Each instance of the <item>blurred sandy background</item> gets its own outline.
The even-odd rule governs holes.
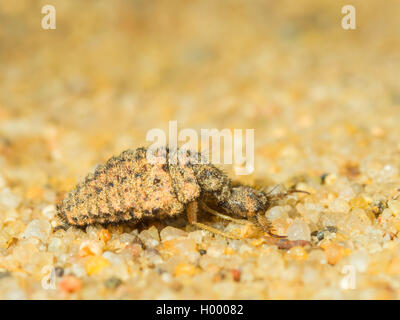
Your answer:
[[[396,242],[398,212],[394,208],[387,218],[387,225],[379,224],[367,204],[394,196],[399,185],[400,53],[400,1],[385,1],[260,1],[228,0],[210,1],[147,1],[143,0],[97,1],[5,1],[0,1],[0,156],[2,223],[0,266],[9,271],[14,267],[27,273],[24,281],[30,283],[32,277],[40,280],[40,270],[25,268],[24,261],[13,258],[21,234],[32,219],[43,219],[43,209],[55,204],[65,192],[99,163],[124,150],[149,144],[145,141],[147,131],[154,128],[167,129],[169,120],[178,120],[179,128],[255,128],[255,171],[253,175],[239,178],[244,182],[266,181],[270,184],[308,183],[316,194],[322,194],[322,186],[315,186],[323,174],[331,174],[332,193],[341,200],[332,207],[316,195],[313,217],[298,209],[288,215],[289,220],[299,215],[312,231],[323,228],[318,216],[327,212],[352,212],[351,199],[363,199],[366,223],[353,226],[361,233],[368,227],[381,229],[380,240],[366,236],[366,243]],[[315,296],[331,298],[351,296],[357,298],[398,297],[398,289],[364,292],[323,291]],[[353,4],[357,11],[357,29],[346,31],[341,26],[341,7],[347,4]],[[57,11],[56,30],[43,30],[41,7],[46,4],[53,4]],[[264,296],[254,293],[255,298],[309,298],[313,293],[300,286],[291,294],[284,290]],[[13,284],[0,291],[17,298],[32,298],[24,289],[14,289]],[[293,221],[282,222],[276,224],[282,233]],[[56,263],[59,255],[53,252],[47,260]],[[348,230],[346,241],[357,242]],[[341,217],[334,223],[348,225]],[[400,261],[392,271],[400,273]],[[366,282],[365,288],[376,288],[374,284]],[[331,277],[340,277],[340,270]],[[187,297],[202,297],[193,293]]]
[[[41,8],[47,1],[1,1],[0,55],[1,77],[0,95],[2,148],[11,148],[16,159],[8,159],[12,164],[22,160],[24,169],[43,168],[35,171],[38,176],[55,169],[58,176],[85,173],[92,164],[124,149],[145,144],[145,133],[152,128],[167,128],[168,120],[179,120],[179,128],[255,128],[259,156],[277,142],[296,142],[286,152],[301,152],[295,168],[277,175],[276,180],[304,171],[301,164],[312,164],[321,171],[334,169],[335,164],[329,163],[342,152],[349,154],[357,145],[357,137],[343,142],[341,150],[315,150],[313,143],[333,139],[344,130],[371,130],[375,127],[388,126],[386,144],[377,143],[372,149],[381,148],[385,154],[397,147],[396,137],[390,137],[390,128],[396,127],[400,91],[398,81],[399,48],[398,19],[399,5],[397,1],[352,1],[357,11],[357,30],[345,31],[341,26],[343,1],[255,1],[114,1],[112,5],[107,1],[52,1],[57,11],[57,30],[41,29]],[[285,163],[290,157],[275,152],[272,156]],[[30,179],[32,183],[45,183],[47,177],[39,177]]]

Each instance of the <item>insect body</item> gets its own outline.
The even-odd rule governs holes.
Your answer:
[[[179,163],[173,164],[168,160],[171,153],[167,148],[158,149],[154,153],[156,161],[149,161],[146,148],[139,148],[134,151],[129,149],[117,157],[112,157],[105,165],[101,165],[96,168],[95,172],[88,175],[83,182],[79,183],[74,190],[68,193],[62,203],[58,208],[58,216],[69,225],[82,227],[94,224],[116,224],[131,221],[138,221],[146,217],[155,218],[173,217],[186,212],[189,222],[199,227],[230,238],[235,238],[216,229],[198,222],[197,217],[199,206],[209,212],[229,220],[237,220],[208,208],[207,203],[211,203],[229,213],[246,218],[261,228],[266,232],[272,235],[270,225],[265,216],[265,212],[271,204],[272,198],[266,193],[247,186],[232,187],[231,181],[220,169],[209,163],[199,163],[198,158],[201,154],[186,152],[184,160],[181,156]]]

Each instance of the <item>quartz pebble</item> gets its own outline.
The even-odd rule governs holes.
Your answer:
[[[105,252],[101,255],[111,263],[111,264],[118,265],[122,264],[124,262],[122,257],[119,255],[115,253],[108,251]]]
[[[114,289],[121,285],[122,281],[118,278],[116,277],[112,277],[108,279],[104,283],[106,287],[110,289]]]
[[[108,267],[110,263],[107,259],[101,256],[89,256],[86,262],[86,271],[89,276],[93,274],[97,274],[98,273],[104,268]]]
[[[388,202],[388,206],[390,210],[391,210],[394,215],[400,215],[400,201],[398,200],[389,200]]]
[[[43,241],[45,241],[48,237],[51,231],[51,226],[49,222],[45,220],[36,220],[38,219],[31,221],[27,226],[23,234],[23,237],[28,238],[35,237]]]
[[[344,253],[344,251],[342,247],[334,243],[329,243],[324,246],[324,248],[327,260],[329,264],[334,265],[339,262],[342,258]]]
[[[188,236],[188,233],[180,229],[175,228],[170,226],[166,226],[160,233],[160,236],[163,242],[169,240]]]
[[[333,212],[349,213],[350,208],[349,204],[344,200],[339,199],[335,199],[329,206],[329,209]]]
[[[189,238],[193,239],[197,243],[202,243],[203,239],[205,236],[205,231],[201,230],[197,230],[189,233]]]
[[[153,247],[157,246],[160,242],[160,239],[158,231],[156,227],[153,226],[146,230],[143,230],[139,235],[140,238],[144,243],[146,247]]]
[[[81,264],[75,263],[71,266],[71,270],[72,274],[80,278],[81,277],[83,277],[87,275],[87,273],[85,269]]]
[[[55,216],[56,212],[56,209],[54,205],[48,205],[42,209],[42,213],[47,219],[51,219]]]
[[[134,242],[136,238],[136,236],[131,234],[125,233],[124,233],[119,237],[119,241],[126,244],[129,244]]]
[[[80,256],[83,257],[90,255],[101,255],[102,251],[102,245],[99,241],[91,240],[86,240],[80,245],[79,252]]]
[[[311,232],[309,226],[305,222],[300,219],[295,219],[292,224],[291,224],[287,230],[287,235],[288,239],[293,241],[296,240],[301,240],[310,241],[311,239]]]
[[[63,292],[70,293],[75,292],[81,289],[82,285],[82,284],[81,280],[74,276],[66,276],[60,281],[59,286],[60,290],[65,291]]]
[[[181,262],[183,263],[179,263],[176,267],[174,273],[176,276],[180,276],[184,275],[189,276],[193,276],[196,272],[197,271],[195,267],[191,264],[185,263]]]
[[[360,272],[364,272],[366,271],[368,267],[369,257],[367,252],[365,251],[367,250],[358,250],[351,254],[351,255],[349,258],[349,264],[356,267],[356,269]]]
[[[283,206],[275,206],[273,207],[267,211],[266,216],[271,220],[278,219],[276,218],[281,218],[285,219],[288,218],[288,215]]]
[[[51,237],[49,241],[48,248],[49,251],[55,253],[60,253],[63,247],[63,243],[62,239],[55,237]]]
[[[0,207],[4,210],[11,210],[17,208],[21,201],[21,197],[12,192],[9,188],[2,188],[4,189],[0,189]]]
[[[145,252],[145,256],[151,264],[158,265],[158,264],[162,264],[164,261],[158,252],[159,251],[153,250],[146,250]]]

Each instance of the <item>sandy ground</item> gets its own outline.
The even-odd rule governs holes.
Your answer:
[[[351,1],[357,11],[357,30],[343,30],[341,8],[347,3],[340,1],[175,1],[95,1],[52,1],[57,11],[56,30],[43,30],[41,25],[43,1],[4,1],[0,5],[0,297],[6,299],[200,299],[398,299],[400,295],[400,206],[399,143],[400,95],[400,36],[400,1]],[[203,216],[202,222],[241,236],[241,240],[230,240],[193,228],[184,217],[173,221],[149,221],[135,226],[58,230],[51,229],[57,205],[71,188],[98,164],[126,149],[147,145],[146,134],[152,128],[167,130],[170,120],[178,120],[178,128],[255,129],[255,170],[251,175],[237,176],[231,165],[224,168],[233,180],[270,188],[278,184],[283,188],[295,187],[311,194],[295,194],[277,203],[266,212],[277,233],[298,241],[295,247],[263,237],[252,228]]]

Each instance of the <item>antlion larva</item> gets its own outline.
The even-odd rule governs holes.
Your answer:
[[[117,157],[110,158],[105,165],[100,165],[70,192],[66,196],[58,208],[58,216],[68,225],[83,227],[94,224],[117,224],[132,221],[139,221],[144,218],[158,218],[173,217],[186,212],[189,222],[198,227],[231,238],[237,238],[196,221],[199,208],[223,218],[243,223],[243,220],[237,220],[210,209],[205,203],[212,204],[228,213],[246,218],[272,236],[270,223],[265,216],[265,212],[270,206],[273,199],[284,197],[287,193],[272,196],[248,186],[241,186],[233,187],[231,181],[225,173],[210,163],[202,161],[201,154],[187,151],[177,156],[178,162],[170,162],[171,152],[166,148],[159,148],[152,153],[153,158],[147,157],[150,149],[139,148],[134,151],[129,149]]]

